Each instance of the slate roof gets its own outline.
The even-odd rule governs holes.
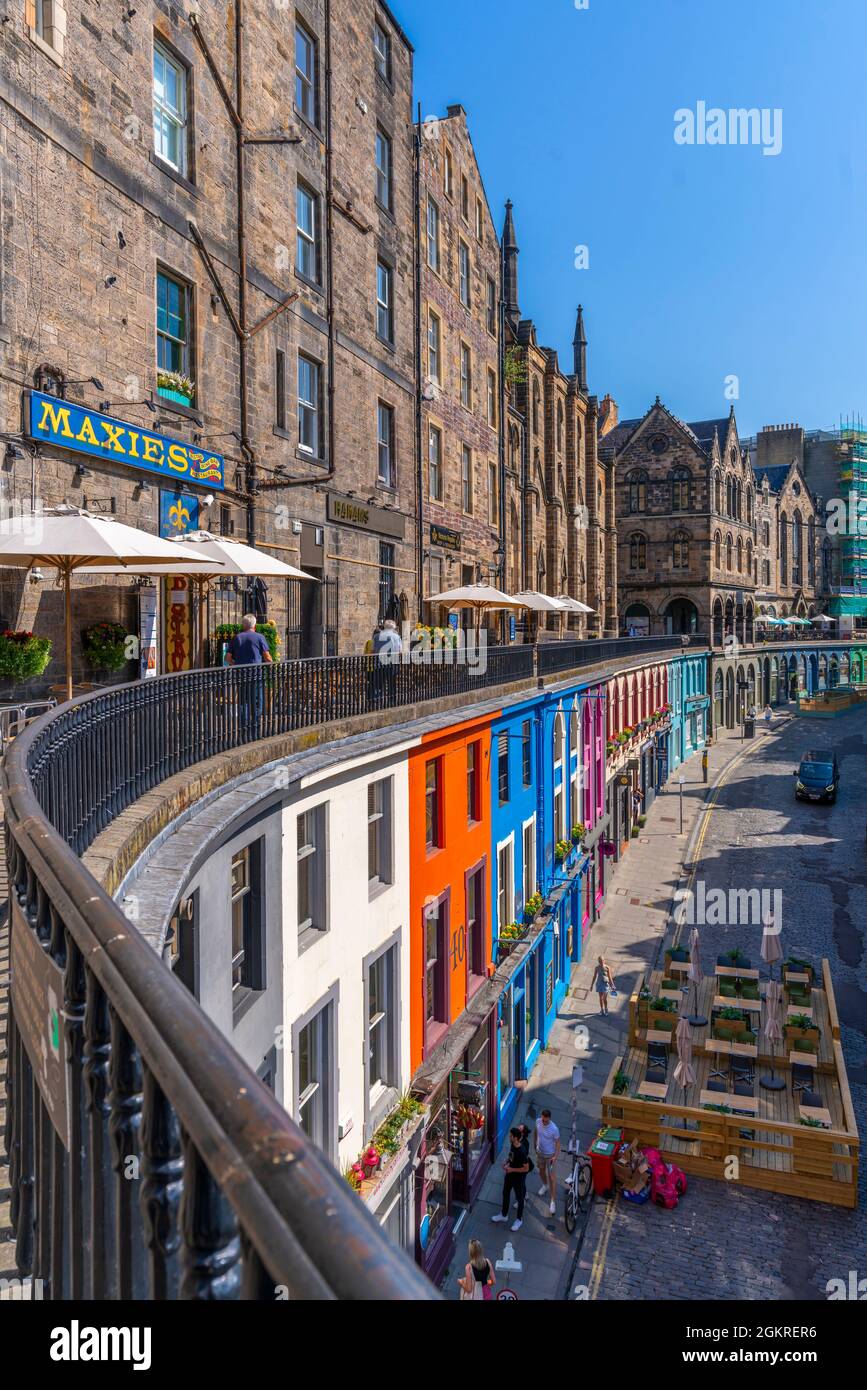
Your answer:
[[[721,450],[724,445],[728,433],[729,417],[721,419],[715,419],[696,422],[690,422],[686,425],[696,437],[703,449],[708,452],[712,447],[714,432],[718,434]]]
[[[783,486],[790,471],[791,465],[778,465],[764,468],[760,471],[756,470],[757,485],[761,487],[763,479],[767,477],[770,490],[775,493],[779,492]]]

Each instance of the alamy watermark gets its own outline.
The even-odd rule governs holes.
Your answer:
[[[674,112],[674,140],[677,145],[698,145],[719,146],[724,145],[761,146],[763,156],[778,156],[783,148],[782,120],[783,114],[782,108],[731,108],[709,107],[704,100],[698,100],[694,109],[680,108]]]
[[[675,918],[681,925],[698,926],[733,926],[740,925],[759,926],[770,935],[779,935],[782,929],[783,913],[783,895],[781,889],[708,888],[704,881],[698,881],[694,889],[684,888],[675,891]]]

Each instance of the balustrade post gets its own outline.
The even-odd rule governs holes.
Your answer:
[[[65,934],[64,1017],[67,1062],[69,1070],[70,1143],[67,1180],[67,1213],[69,1298],[78,1299],[85,1297],[83,1232],[89,1225],[88,1215],[89,1195],[87,1176],[89,1157],[84,1137],[86,1126],[85,1094],[83,1080],[84,1056],[84,1024],[86,1000],[86,981],[83,957],[68,929],[63,929]],[[58,913],[52,909],[52,918],[56,932],[63,928]]]
[[[241,1249],[237,1221],[229,1202],[214,1180],[191,1140],[184,1134],[184,1184],[181,1205],[181,1224],[183,1236],[181,1298],[195,1301],[230,1300],[238,1299],[241,1283]]]
[[[141,1185],[140,1198],[146,1245],[150,1256],[150,1297],[159,1300],[174,1300],[178,1297],[179,1267],[178,1254],[181,1242],[179,1218],[184,1166],[180,1120],[149,1070],[145,1066],[143,1082]]]
[[[91,970],[86,972],[86,991],[84,1061],[84,1076],[87,1093],[87,1112],[89,1117],[90,1185],[90,1226],[85,1232],[84,1241],[88,1278],[88,1298],[99,1300],[110,1296],[115,1286],[115,1251],[113,1238],[115,1205],[115,1186],[111,1167],[108,1134],[109,1106],[108,1100],[111,1039],[108,999]]]
[[[115,1010],[110,1006],[111,1053],[109,1065],[109,1135],[115,1182],[116,1297],[122,1300],[146,1298],[146,1262],[142,1215],[139,1199],[141,1176],[141,1164],[139,1136],[142,1106],[142,1062],[138,1047]]]

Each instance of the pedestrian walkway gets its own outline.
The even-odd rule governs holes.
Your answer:
[[[741,744],[740,735],[726,734],[708,750],[708,784],[704,785],[701,753],[684,763],[651,806],[645,827],[614,868],[601,915],[585,944],[583,960],[573,968],[569,992],[561,1007],[547,1047],[527,1081],[514,1123],[533,1125],[542,1108],[549,1108],[560,1130],[563,1149],[558,1165],[558,1209],[551,1216],[547,1197],[537,1196],[541,1184],[534,1170],[527,1183],[528,1196],[521,1230],[512,1234],[510,1225],[491,1223],[500,1206],[506,1145],[500,1153],[457,1237],[457,1251],[442,1288],[447,1298],[459,1298],[456,1280],[466,1264],[468,1239],[479,1239],[493,1263],[502,1258],[506,1242],[511,1243],[520,1271],[498,1272],[495,1293],[507,1286],[521,1299],[544,1300],[587,1296],[588,1271],[574,1270],[582,1229],[568,1237],[563,1220],[563,1185],[571,1167],[566,1148],[571,1128],[572,1077],[574,1064],[581,1063],[583,1076],[577,1099],[577,1133],[584,1150],[599,1131],[602,1091],[615,1058],[621,1053],[628,1026],[628,1001],[640,977],[659,960],[672,922],[673,895],[688,872],[703,810],[714,795],[714,784],[736,760],[748,756],[768,735],[763,724],[754,741]],[[604,955],[616,980],[618,996],[609,1002],[609,1016],[602,1017],[591,984],[598,955]],[[790,721],[788,715],[776,715],[770,736]],[[680,830],[680,776],[683,776],[683,834]],[[594,1200],[593,1221],[605,1205]]]

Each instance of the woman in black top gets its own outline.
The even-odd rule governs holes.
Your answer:
[[[516,1126],[510,1130],[511,1147],[506,1161],[503,1166],[505,1174],[503,1188],[501,1212],[492,1217],[493,1222],[502,1222],[508,1219],[511,1196],[514,1191],[517,1204],[517,1216],[510,1229],[517,1231],[521,1227],[526,1194],[526,1178],[531,1169],[528,1140],[525,1128]]]

